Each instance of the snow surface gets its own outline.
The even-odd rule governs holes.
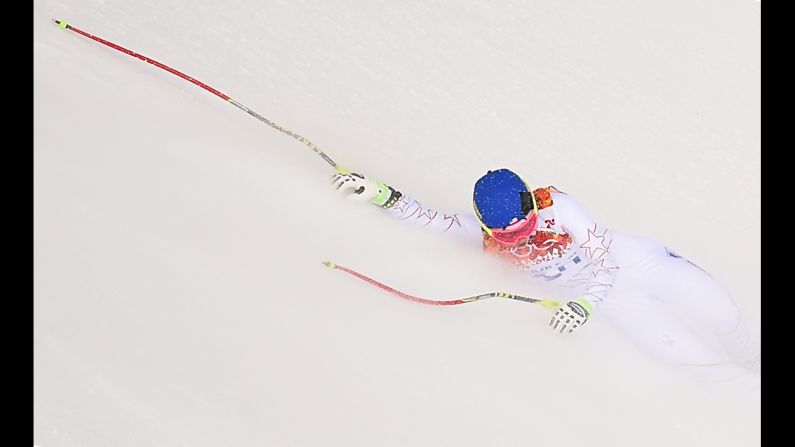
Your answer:
[[[760,409],[731,391],[706,388],[691,377],[649,359],[596,316],[577,337],[558,337],[545,326],[550,314],[540,307],[499,299],[441,309],[404,301],[320,263],[328,259],[369,274],[409,293],[441,300],[496,290],[533,295],[533,290],[516,271],[460,242],[403,225],[372,208],[342,199],[330,186],[331,168],[311,150],[184,80],[52,24],[54,17],[186,72],[319,145],[341,165],[369,174],[442,211],[469,211],[473,183],[485,170],[510,166],[535,185],[553,185],[577,197],[602,224],[662,241],[711,272],[753,318],[760,317],[760,2],[748,0],[595,1],[529,1],[227,0],[34,0],[34,311],[34,442],[40,446],[546,446],[758,446]]]

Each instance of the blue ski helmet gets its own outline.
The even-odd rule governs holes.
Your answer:
[[[515,219],[519,220],[528,216],[534,209],[532,193],[527,184],[516,174],[508,169],[503,168],[489,172],[476,181],[474,188],[473,198],[475,211],[482,224],[489,228],[505,228]]]

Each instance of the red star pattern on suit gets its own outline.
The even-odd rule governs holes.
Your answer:
[[[594,259],[600,258],[606,254],[610,246],[605,244],[605,238],[608,230],[604,230],[601,234],[597,234],[597,227],[595,223],[593,229],[588,228],[588,239],[581,244],[580,248],[584,249],[587,257]],[[602,253],[597,256],[597,255],[601,249]]]
[[[617,270],[620,268],[617,266],[610,266],[612,267],[605,266],[606,259],[602,259],[598,262],[594,262],[594,266],[593,275],[595,277],[597,277],[600,272],[604,271],[608,273],[612,270]]]

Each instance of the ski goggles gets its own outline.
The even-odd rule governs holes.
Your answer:
[[[538,223],[537,205],[534,194],[530,191],[520,193],[522,197],[522,211],[526,216],[502,228],[488,228],[482,221],[478,212],[476,215],[483,231],[493,239],[504,245],[514,245],[522,238],[529,238],[536,231]]]

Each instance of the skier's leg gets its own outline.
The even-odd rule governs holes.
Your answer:
[[[735,365],[725,354],[708,343],[675,315],[659,300],[637,291],[624,289],[616,291],[599,309],[599,315],[634,343],[639,349],[663,362],[688,370],[708,382],[743,381],[748,380],[748,371]]]
[[[648,281],[651,286],[649,292],[682,317],[708,329],[715,335],[733,361],[751,371],[759,373],[761,366],[761,358],[759,346],[752,340],[749,324],[734,301],[721,285],[705,271],[686,259],[681,257],[668,248],[655,255]]]

